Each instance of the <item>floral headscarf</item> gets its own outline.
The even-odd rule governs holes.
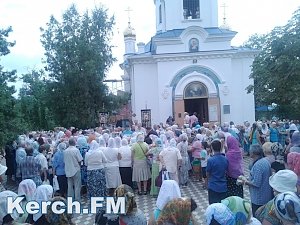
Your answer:
[[[36,185],[32,179],[25,179],[19,184],[18,191],[18,196],[23,196],[25,197],[27,201],[31,201],[36,190]]]
[[[161,212],[157,222],[158,225],[162,225],[168,222],[174,225],[188,225],[191,219],[192,212],[191,207],[191,199],[189,198],[177,198],[179,199],[170,200],[172,201],[168,202]]]
[[[134,191],[133,190],[130,186],[123,184],[122,183],[115,191],[115,197],[125,197],[125,214],[127,215],[132,213],[136,211],[137,209],[137,205],[135,199]]]
[[[231,211],[234,214],[235,218],[236,224],[246,224],[250,222],[251,218],[251,203],[237,196],[232,196],[222,200],[222,204],[226,205]]]
[[[221,203],[216,203],[209,205],[205,212],[206,222],[209,225],[214,220],[223,225],[235,225],[235,219],[233,214],[227,206]]]
[[[67,209],[65,209],[65,212],[61,214],[56,214],[51,210],[52,208],[52,204],[57,201],[64,202],[66,208],[67,203],[66,199],[62,198],[64,197],[57,196],[52,199],[51,204],[47,207],[47,211],[46,218],[51,225],[74,225],[74,224],[71,219],[72,218],[70,214],[67,213]],[[63,208],[60,206],[61,208],[57,208],[59,209],[61,209]]]
[[[274,203],[276,215],[277,215],[279,219],[282,219],[287,221],[292,222],[296,225],[300,225],[300,196],[293,192],[286,192],[278,195],[274,198]]]

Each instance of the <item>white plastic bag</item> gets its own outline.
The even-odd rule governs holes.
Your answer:
[[[165,171],[162,172],[162,181],[166,180],[170,180],[169,173],[169,172],[165,170]]]
[[[58,180],[56,174],[53,178],[53,186],[54,192],[58,191],[60,189],[59,186]]]

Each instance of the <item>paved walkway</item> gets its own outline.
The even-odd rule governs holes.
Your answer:
[[[192,181],[187,187],[181,188],[182,196],[185,197],[192,197],[196,202],[198,206],[194,213],[195,219],[198,221],[199,225],[205,225],[205,221],[204,214],[206,209],[208,205],[207,191],[202,188],[203,183],[201,182]],[[137,195],[136,198],[138,208],[142,210],[145,214],[148,219],[155,207],[156,198],[152,197],[149,195],[145,196],[143,195],[141,196]],[[85,215],[76,215],[73,220],[75,224],[82,225],[93,225],[95,216],[96,215],[89,214]],[[249,171],[248,167],[250,160],[249,156],[244,159],[244,168],[245,174],[248,178]],[[17,186],[11,184],[6,186],[8,190],[17,191]],[[83,196],[82,201],[83,207],[87,208],[88,202],[87,198]],[[249,199],[249,191],[247,187],[244,189],[244,193],[245,199]]]

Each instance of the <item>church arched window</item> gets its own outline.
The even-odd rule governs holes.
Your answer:
[[[159,23],[162,23],[162,5],[159,5]]]
[[[183,15],[184,19],[199,19],[200,17],[200,0],[183,0]]]

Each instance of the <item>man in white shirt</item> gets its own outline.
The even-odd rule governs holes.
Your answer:
[[[81,199],[81,194],[80,196],[81,188],[81,173],[80,171],[81,165],[80,165],[83,160],[83,159],[80,153],[79,149],[76,148],[76,142],[74,138],[70,138],[69,141],[69,146],[64,152],[65,173],[68,180],[68,197],[74,197],[75,195],[75,201],[80,201]]]
[[[43,182],[47,182],[47,176],[48,166],[48,162],[45,156],[47,153],[46,154],[46,149],[45,145],[41,145],[39,148],[39,153],[35,158],[37,159],[41,166],[41,178]]]

